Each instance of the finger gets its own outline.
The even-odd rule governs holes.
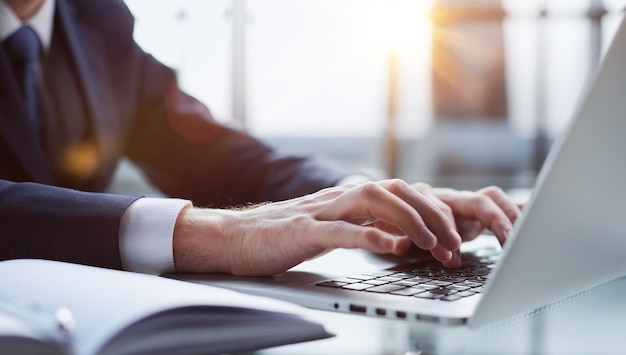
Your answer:
[[[401,230],[398,226],[394,225],[381,220],[377,220],[376,222],[369,224],[369,225],[382,230],[393,235],[400,236],[405,235],[405,232]]]
[[[503,246],[509,234],[513,227],[511,221],[498,205],[494,201],[487,197],[479,196],[475,201],[473,205],[473,213],[478,221],[479,221],[486,226],[495,234],[501,245]]]
[[[453,252],[447,250],[438,244],[436,247],[430,250],[431,253],[434,258],[441,262],[448,262],[453,256]]]
[[[398,239],[393,235],[372,227],[356,225],[345,221],[321,221],[316,225],[319,229],[315,231],[315,236],[313,241],[318,248],[327,249],[345,248],[350,249],[354,249],[358,248],[378,253],[399,253],[406,243]]]
[[[454,251],[456,252],[452,252],[452,256],[449,260],[442,263],[445,268],[453,269],[457,269],[461,267],[462,265],[460,251]]]
[[[512,222],[499,205],[494,202],[491,197],[484,194],[466,191],[456,191],[449,189],[437,189],[437,195],[452,208],[456,216],[471,220],[476,220],[489,229],[495,234],[501,244],[503,245],[508,235],[512,229]]]
[[[409,204],[377,183],[365,183],[347,191],[334,201],[322,212],[315,217],[321,220],[344,220],[349,221],[366,219],[372,216],[387,223],[395,225],[407,235],[421,248],[429,250],[436,245],[437,239],[427,227],[419,213]]]
[[[398,255],[403,255],[407,253],[413,244],[410,238],[401,230],[395,225],[379,220],[369,225],[395,236],[397,242],[396,249],[391,253]]]
[[[474,239],[480,235],[484,232],[485,228],[480,222],[476,220],[472,220],[464,218],[458,218],[456,221],[457,229],[463,240],[464,241],[470,241]]]
[[[423,195],[425,196],[438,206],[442,211],[448,218],[454,227],[455,224],[455,220],[453,212],[451,208],[444,202],[440,198],[435,195],[433,190],[431,186],[427,184],[423,183],[418,183],[412,186]]]
[[[495,186],[491,186],[482,189],[477,192],[481,193],[491,198],[502,210],[507,216],[513,224],[521,215],[521,210],[520,205],[514,202],[501,188]]]
[[[466,239],[466,236],[461,231],[465,231],[457,225],[457,221],[454,215],[452,208],[443,201],[437,196],[435,194],[433,189],[430,185],[423,183],[417,183],[413,185],[413,189],[414,188],[428,198],[440,208],[450,221],[453,227],[461,236],[462,241],[474,239]]]
[[[450,208],[444,204],[440,207],[432,200],[412,187],[402,180],[394,179],[381,182],[381,185],[407,203],[416,210],[423,219],[427,227],[436,237],[437,243],[449,250],[455,250],[459,248],[461,243],[461,237],[457,232],[455,227],[453,218],[447,217],[451,214],[451,210],[448,214],[443,210]]]
[[[412,240],[407,236],[395,236],[396,241],[396,245],[393,252],[392,253],[396,255],[403,255],[407,253],[410,249],[413,244]]]

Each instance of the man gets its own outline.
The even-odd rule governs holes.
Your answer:
[[[393,180],[340,185],[355,177],[331,165],[307,159],[282,155],[249,135],[216,123],[207,108],[178,89],[174,72],[141,50],[132,38],[133,19],[122,0],[3,0],[0,4],[0,220],[0,259],[27,257],[47,258],[155,274],[171,271],[222,272],[244,275],[274,275],[332,248],[361,248],[380,253],[404,254],[413,243],[450,267],[459,266],[458,250],[462,241],[476,237],[484,228],[490,228],[503,243],[521,211],[500,189],[492,187],[476,192],[464,192]],[[125,156],[132,160],[161,191],[176,198],[158,199],[103,194],[120,159]],[[41,52],[32,60],[22,53],[34,43]],[[264,203],[234,210],[225,207]]]

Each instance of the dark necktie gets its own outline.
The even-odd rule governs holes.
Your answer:
[[[28,118],[31,125],[35,132],[39,134],[40,126],[40,119],[39,115],[36,74],[35,70],[39,56],[41,44],[38,36],[32,28],[28,26],[23,26],[3,42],[11,58],[12,64],[21,89],[21,95],[28,113]]]

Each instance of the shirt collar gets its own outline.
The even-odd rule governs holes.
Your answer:
[[[38,35],[40,39],[43,49],[47,50],[50,46],[53,28],[54,13],[55,5],[55,0],[45,0],[38,12],[28,19],[23,24],[19,19],[8,5],[2,0],[0,0],[0,41],[3,41],[20,28],[24,24],[31,26]]]

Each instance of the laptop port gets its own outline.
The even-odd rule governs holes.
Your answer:
[[[364,306],[350,304],[349,308],[351,312],[362,313],[366,313],[366,307]]]

